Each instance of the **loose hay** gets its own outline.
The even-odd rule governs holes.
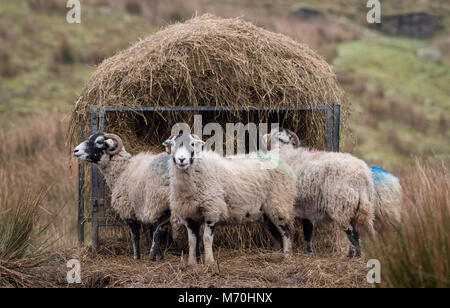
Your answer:
[[[85,87],[73,111],[69,133],[72,143],[78,142],[80,132],[88,133],[87,125],[91,106],[169,106],[220,106],[233,108],[268,107],[273,111],[280,107],[293,107],[342,104],[343,118],[347,113],[347,104],[330,67],[321,57],[307,47],[283,35],[274,33],[255,26],[238,18],[224,19],[207,14],[184,22],[172,25],[138,42],[130,48],[104,61],[97,69]],[[108,131],[120,134],[131,152],[158,147],[170,133],[171,126],[179,121],[192,124],[193,113],[163,112],[156,118],[151,118],[141,113],[115,114],[106,119]],[[308,145],[323,149],[325,130],[325,113],[303,113],[291,111],[274,116],[269,112],[234,112],[228,113],[216,113],[208,115],[208,120],[223,123],[230,122],[265,121],[270,117],[288,125],[298,133]]]
[[[313,287],[344,288],[358,287],[367,288],[372,287],[367,283],[366,276],[367,272],[366,261],[362,258],[350,260],[346,258],[326,255],[311,258],[302,253],[295,253],[290,259],[285,260],[281,253],[264,250],[248,250],[240,252],[225,249],[217,250],[217,264],[213,266],[200,265],[192,267],[186,266],[186,256],[182,257],[169,254],[163,260],[156,262],[150,262],[143,260],[134,260],[128,256],[102,255],[93,258],[87,250],[64,251],[60,256],[60,260],[43,269],[53,285],[64,287],[116,287],[133,288],[156,287],[164,288],[171,287],[185,288],[212,287],[226,287],[230,288],[241,287],[290,287],[309,288]],[[78,259],[82,266],[81,285],[67,284],[66,278],[67,272],[66,261],[73,258]]]

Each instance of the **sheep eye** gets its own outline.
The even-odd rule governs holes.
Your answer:
[[[195,143],[191,143],[191,146],[194,147],[195,145]]]
[[[104,140],[99,140],[95,142],[98,144],[103,144],[104,142]]]

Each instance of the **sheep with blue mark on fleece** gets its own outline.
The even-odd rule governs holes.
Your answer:
[[[360,256],[359,232],[362,227],[369,235],[373,234],[373,225],[375,213],[375,190],[371,171],[365,162],[349,154],[319,151],[311,152],[307,149],[300,146],[300,141],[296,134],[288,130],[282,128],[273,130],[265,136],[267,147],[274,156],[278,152],[280,158],[293,168],[296,178],[296,185],[297,193],[294,208],[296,216],[302,220],[307,253],[311,255],[313,251],[312,246],[312,235],[315,222],[322,221],[335,222],[347,235],[350,242],[348,257]]]

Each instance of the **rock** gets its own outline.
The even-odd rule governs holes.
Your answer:
[[[311,20],[319,17],[323,16],[323,13],[320,11],[314,9],[308,8],[299,8],[301,9],[297,9],[294,13],[293,11],[292,16],[305,21]]]
[[[440,26],[441,17],[436,15],[432,15],[425,12],[421,12],[417,13],[412,13],[396,15],[386,16],[382,15],[380,24],[375,24],[373,25],[383,32],[394,35],[398,35],[412,37],[428,37],[432,35]]]
[[[422,48],[417,51],[417,56],[423,59],[427,60],[431,60],[439,62],[442,60],[442,55],[441,51],[435,48]]]

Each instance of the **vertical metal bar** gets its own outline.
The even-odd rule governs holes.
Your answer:
[[[333,118],[332,111],[331,107],[328,106],[327,111],[326,131],[326,150],[328,151],[332,151],[333,142],[332,140],[332,136]]]
[[[105,180],[103,175],[100,171],[100,186],[99,191],[100,195],[99,204],[100,209],[101,217],[105,217],[105,210],[104,203],[105,197],[104,199],[105,191],[104,189],[105,185]],[[100,107],[99,114],[99,132],[103,133],[104,131],[105,112],[103,108]]]
[[[98,186],[97,175],[97,166],[91,163],[91,176],[92,196],[91,219],[91,235],[92,249],[94,254],[96,254],[98,249],[98,213],[97,190]],[[97,107],[91,107],[91,134],[97,133]]]
[[[84,190],[84,184],[85,174],[84,167],[79,160],[78,165],[78,219],[77,223],[78,237],[78,241],[80,247],[84,244]]]
[[[337,104],[335,105],[334,106],[334,118],[333,122],[334,122],[333,136],[334,144],[333,151],[338,152],[339,152],[340,132],[340,106],[341,105]]]

